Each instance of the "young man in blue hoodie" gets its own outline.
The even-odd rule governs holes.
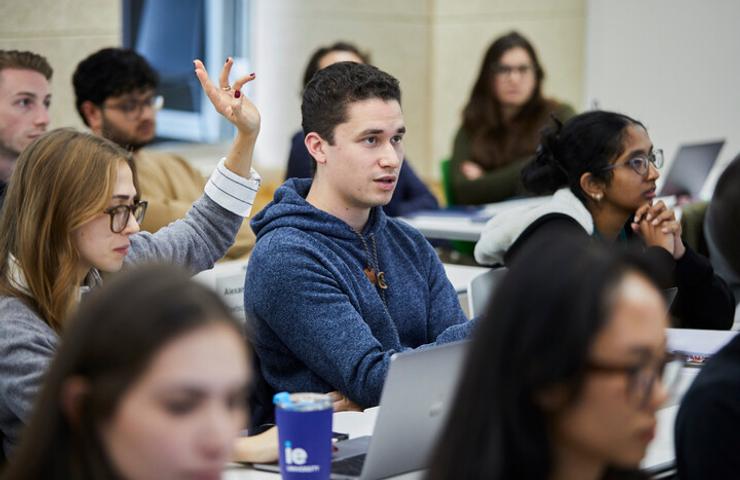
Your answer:
[[[398,220],[387,217],[381,207],[391,200],[404,156],[403,137],[405,133],[398,80],[374,67],[345,61],[319,71],[304,89],[302,108],[305,143],[317,166],[314,179],[289,179],[277,190],[273,201],[250,222],[258,238],[246,273],[245,306],[254,345],[265,381],[275,390],[325,392],[338,391],[360,407],[377,406],[392,354],[466,338],[472,326],[460,308],[457,296],[433,248],[418,231]]]

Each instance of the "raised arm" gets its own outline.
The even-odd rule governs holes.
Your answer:
[[[218,87],[211,81],[203,64],[200,60],[194,60],[195,72],[203,89],[216,110],[237,128],[237,133],[225,161],[225,166],[234,173],[248,179],[250,175],[254,147],[260,127],[260,115],[257,109],[247,97],[241,93],[241,88],[256,77],[254,73],[236,80],[233,85],[229,84],[228,78],[234,60],[229,56],[220,74]]]
[[[217,166],[205,186],[205,195],[195,202],[186,216],[153,234],[141,232],[131,237],[132,248],[125,262],[134,263],[146,261],[167,261],[189,267],[193,273],[212,267],[215,261],[223,257],[227,250],[233,243],[244,217],[249,215],[260,184],[259,175],[251,168],[253,151],[260,125],[260,115],[256,108],[240,91],[244,85],[255,78],[254,74],[243,77],[230,84],[228,80],[233,60],[229,57],[221,72],[218,87],[211,81],[201,61],[194,60],[195,72],[205,93],[217,111],[236,127],[237,133],[227,156]]]

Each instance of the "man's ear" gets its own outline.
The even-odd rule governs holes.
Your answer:
[[[311,132],[305,137],[304,142],[306,147],[310,155],[316,160],[317,164],[326,164],[326,148],[328,144],[317,132]]]
[[[60,400],[61,404],[61,409],[71,425],[76,428],[80,422],[84,400],[90,392],[90,386],[87,380],[78,375],[71,377],[64,382],[62,386],[61,396]]]
[[[579,183],[581,188],[588,198],[597,203],[601,201],[605,194],[606,185],[602,180],[597,178],[591,172],[586,172],[581,175]]]
[[[86,120],[89,127],[95,135],[101,135],[102,129],[102,114],[103,116],[102,108],[94,104],[93,102],[86,100],[81,105],[81,110],[83,115]]]

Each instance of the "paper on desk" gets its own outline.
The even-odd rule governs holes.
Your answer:
[[[338,412],[333,415],[333,424],[332,429],[334,432],[347,433],[351,439],[362,436],[370,436],[373,432],[377,415],[377,409],[369,409],[363,412],[356,412],[352,411],[344,412]]]
[[[685,329],[668,328],[667,333],[668,350],[673,351],[679,351],[708,357],[715,353],[734,338],[738,331],[732,331]]]

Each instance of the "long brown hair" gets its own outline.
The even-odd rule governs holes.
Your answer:
[[[212,325],[227,325],[237,337],[242,335],[239,324],[216,293],[192,280],[186,270],[166,265],[149,265],[135,268],[115,277],[103,287],[90,294],[65,332],[64,339],[48,371],[28,425],[22,434],[21,443],[2,479],[121,479],[102,441],[101,429],[115,414],[124,396],[145,373],[158,353],[169,344],[184,335]],[[89,387],[75,413],[65,409],[61,398],[70,379],[82,379]],[[250,357],[245,343],[245,361]]]
[[[555,103],[546,101],[542,95],[541,86],[544,76],[544,72],[532,44],[518,32],[512,31],[494,41],[487,50],[469,100],[463,111],[463,126],[471,143],[471,160],[479,164],[488,170],[503,166],[511,159],[534,152],[538,142],[538,127],[546,122],[548,113]],[[522,48],[527,52],[533,64],[535,77],[535,86],[530,98],[522,107],[509,124],[505,124],[502,116],[501,105],[491,86],[494,68],[505,53],[514,48]]]
[[[69,129],[55,129],[32,142],[19,156],[0,215],[0,294],[19,298],[31,307],[56,331],[60,331],[78,296],[79,254],[71,239],[73,231],[103,211],[112,194],[120,162],[126,162],[134,171],[131,155],[108,140]],[[20,285],[11,278],[16,267],[25,280],[25,285]]]

